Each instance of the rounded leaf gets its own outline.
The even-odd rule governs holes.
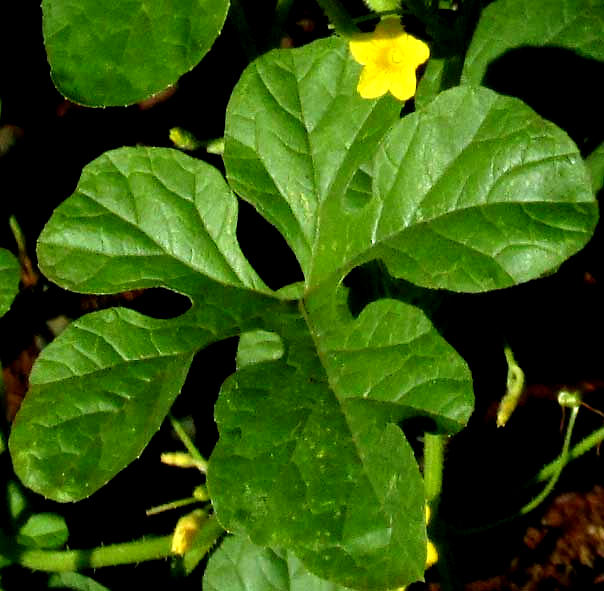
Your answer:
[[[44,39],[53,81],[61,93],[74,102],[89,106],[128,105],[142,100],[176,82],[180,76],[195,66],[209,50],[223,26],[229,5],[227,0],[60,0],[42,0]]]
[[[554,269],[585,245],[593,233],[598,217],[598,208],[593,193],[589,174],[576,146],[564,131],[539,116],[520,100],[502,96],[486,88],[463,86],[443,92],[423,110],[406,117],[394,126],[379,148],[375,161],[374,192],[382,203],[375,224],[373,258],[383,258],[392,274],[425,287],[476,292],[506,287],[538,277]]]

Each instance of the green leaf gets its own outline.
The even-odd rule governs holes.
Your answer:
[[[62,516],[54,513],[39,513],[30,516],[19,530],[16,539],[18,544],[29,547],[35,548],[54,549],[62,547],[67,541],[69,533],[65,521]]]
[[[574,51],[583,56],[604,61],[604,4],[599,0],[544,0],[537,2],[530,0],[499,0],[484,8],[466,56],[461,82],[473,84],[480,84],[490,63],[511,49],[529,46],[566,48]],[[559,83],[564,84],[564,73],[561,73]]]
[[[586,164],[590,173],[592,181],[592,186],[594,193],[598,193],[604,185],[604,143],[602,143],[587,157]]]
[[[296,255],[305,275],[307,287],[317,285],[333,273],[342,275],[357,264],[379,258],[386,260],[391,273],[423,286],[468,291],[495,289],[526,281],[553,269],[587,243],[597,220],[597,210],[585,168],[575,144],[557,127],[543,119],[520,101],[504,97],[486,89],[464,87],[447,90],[421,111],[397,121],[397,109],[387,100],[363,101],[354,91],[358,72],[342,39],[327,39],[290,52],[272,52],[252,64],[243,74],[228,106],[225,133],[225,165],[231,185],[281,231]],[[373,167],[365,159],[378,148]],[[373,176],[373,193],[366,191]],[[388,125],[393,127],[384,139]]]
[[[14,480],[9,480],[6,484],[6,506],[9,518],[12,524],[18,523],[28,509],[28,501],[20,484]]]
[[[64,572],[62,573],[55,573],[50,576],[47,582],[47,587],[50,588],[71,589],[75,591],[109,591],[106,587],[98,583],[91,578],[76,572]]]
[[[300,49],[273,51],[257,60],[246,69],[232,94],[227,110],[224,159],[229,181],[234,190],[255,206],[262,215],[279,229],[296,255],[308,284],[315,284],[364,249],[371,238],[370,226],[363,220],[375,217],[374,203],[366,193],[355,190],[349,193],[346,188],[359,182],[358,169],[369,160],[385,131],[399,116],[401,104],[390,96],[377,100],[364,100],[355,91],[361,67],[350,57],[347,42],[334,37],[315,42]]]
[[[260,330],[248,332],[241,335],[239,342],[236,359],[236,364],[238,369],[242,368],[246,366],[264,361],[275,360],[280,359],[284,352],[283,342],[277,334],[271,332]]]
[[[438,96],[439,92],[458,85],[463,63],[461,56],[457,53],[445,57],[439,58],[431,58],[428,62],[425,70],[418,85],[415,97],[415,104],[416,110],[423,108],[431,101]]]
[[[12,253],[5,249],[0,249],[0,316],[4,315],[8,310],[18,292],[20,276],[20,268],[19,263]]]
[[[308,571],[300,561],[290,552],[257,546],[240,536],[231,536],[222,541],[220,546],[211,556],[204,574],[203,588],[208,591],[348,591],[348,588],[320,579]]]
[[[83,292],[113,292],[160,285],[190,296],[194,307],[176,320],[155,320],[125,309],[109,309],[77,319],[43,351],[30,377],[30,391],[14,423],[9,442],[16,473],[29,488],[58,501],[78,500],[91,494],[137,457],[159,426],[179,392],[195,352],[210,343],[239,333],[264,308],[282,304],[263,293],[266,289],[242,255],[235,238],[237,202],[220,175],[213,167],[172,150],[126,148],[103,155],[85,169],[76,191],[54,214],[39,238],[38,260],[46,275],[66,287]]]
[[[176,82],[180,76],[194,67],[209,50],[221,30],[225,20],[229,4],[228,0],[121,0],[42,0],[44,39],[53,81],[61,93],[74,102],[90,106],[126,105],[140,101]]]
[[[520,100],[501,96],[487,89],[464,86],[443,92],[423,110],[406,117],[394,126],[379,148],[375,164],[374,191],[381,206],[373,230],[374,251],[370,255],[384,260],[392,274],[421,286],[471,292],[502,288],[532,279],[554,269],[588,242],[597,222],[597,207],[588,173],[576,146],[561,129],[540,117]]]
[[[289,548],[317,575],[349,587],[389,589],[422,577],[426,548],[423,485],[413,454],[397,423],[420,414],[433,417],[440,428],[457,431],[465,422],[472,408],[471,378],[467,367],[438,333],[419,309],[397,301],[384,300],[368,305],[358,318],[353,318],[346,305],[346,290],[327,284],[307,297],[303,325],[296,321],[273,328],[284,340],[288,354],[280,360],[245,366],[224,383],[214,412],[221,436],[210,460],[208,486],[218,518],[228,531],[248,535],[254,544]],[[314,361],[302,352],[317,347]]]

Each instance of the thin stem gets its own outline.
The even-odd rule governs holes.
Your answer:
[[[601,443],[604,439],[604,426],[586,437],[571,449],[565,457],[563,453],[557,458],[545,466],[536,476],[534,482],[544,481],[550,478],[557,470],[561,470],[568,463],[584,454],[591,449]]]
[[[482,532],[508,523],[519,515],[526,515],[542,503],[553,489],[558,481],[560,475],[563,468],[569,460],[570,452],[569,454],[570,441],[580,406],[573,406],[571,409],[571,415],[567,427],[560,457],[549,465],[553,467],[548,470],[548,475],[549,481],[542,491],[535,498],[525,505],[518,511],[512,515],[503,518],[495,522],[481,526],[458,531],[458,534],[468,535]],[[539,473],[538,480],[545,480],[546,477],[539,478],[545,469]]]
[[[565,436],[561,456],[562,460],[556,467],[549,481],[540,494],[520,510],[520,514],[524,515],[536,508],[549,494],[554,487],[558,480],[564,465],[568,460],[570,441],[578,413],[579,407],[577,406],[571,408],[571,413]]]
[[[201,502],[195,497],[190,497],[181,499],[150,508],[151,509],[146,510],[146,515],[151,516],[163,512],[190,505],[196,503]]]
[[[348,13],[343,7],[339,0],[317,0],[317,2],[323,11],[327,16],[330,22],[334,27],[337,33],[346,38],[354,34],[359,32],[359,30],[356,26]]]
[[[436,434],[424,433],[424,477],[426,501],[430,504],[439,498],[442,488],[443,471],[444,461],[444,436]]]
[[[52,572],[75,571],[84,569],[135,563],[164,558],[171,556],[172,534],[165,536],[140,540],[127,543],[104,546],[90,550],[74,550],[62,551],[34,550],[17,547],[13,549],[10,557],[19,564],[33,570]],[[207,552],[225,531],[214,517],[210,517],[199,532],[197,540],[200,546]]]
[[[196,461],[199,465],[199,469],[204,472],[207,472],[208,462],[199,452],[186,432],[178,420],[170,413],[169,415],[169,419],[173,428],[189,453]]]

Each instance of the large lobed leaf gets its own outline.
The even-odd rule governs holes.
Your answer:
[[[521,101],[501,96],[485,88],[461,87],[446,91],[424,109],[397,122],[396,110],[388,99],[361,102],[352,85],[359,71],[347,56],[345,43],[331,38],[291,53],[273,52],[252,64],[244,73],[227,108],[225,161],[228,177],[233,187],[281,230],[300,262],[308,288],[320,283],[332,274],[341,275],[360,262],[382,257],[393,274],[423,286],[461,291],[482,291],[510,286],[550,271],[585,245],[596,225],[597,209],[588,175],[575,143],[561,130],[540,117]],[[358,193],[358,181],[370,182],[373,172],[373,194]],[[363,160],[379,146],[373,169]],[[386,126],[392,126],[385,139]]]
[[[238,204],[220,174],[208,165],[173,150],[124,148],[105,154],[85,168],[76,192],[57,209],[38,240],[38,258],[42,270],[61,285],[82,292],[114,292],[150,286],[164,286],[188,295],[194,304],[187,314],[171,321],[150,319],[130,310],[106,310],[80,318],[43,352],[30,377],[31,388],[12,429],[10,444],[16,472],[31,489],[62,502],[87,497],[138,456],[157,429],[181,388],[194,353],[207,344],[236,334],[267,305],[266,289],[240,252],[235,235]]]
[[[208,51],[222,29],[229,5],[227,0],[78,0],[42,0],[44,39],[53,80],[59,91],[72,101],[89,106],[127,105],[140,101],[176,82],[180,76],[195,66]]]
[[[398,424],[419,415],[431,417],[438,431],[456,431],[464,425],[473,406],[469,369],[416,306],[389,299],[373,302],[353,318],[341,280],[356,265],[382,257],[394,274],[425,286],[474,291],[507,286],[551,270],[587,242],[598,214],[585,166],[567,136],[521,103],[485,89],[468,87],[448,90],[424,110],[398,121],[400,105],[390,98],[366,101],[355,93],[359,71],[342,40],[332,38],[296,50],[272,52],[253,63],[243,74],[227,110],[225,164],[231,185],[279,228],[298,257],[306,283],[274,294],[266,288],[242,255],[235,237],[236,200],[220,175],[207,165],[170,150],[135,148],[111,151],[86,167],[75,194],[59,207],[39,239],[38,257],[48,277],[73,290],[105,293],[158,285],[189,296],[193,307],[179,319],[153,320],[131,311],[108,310],[80,318],[43,352],[32,374],[32,387],[16,420],[9,444],[17,473],[31,487],[58,500],[74,500],[89,495],[139,454],[179,391],[193,354],[210,342],[243,333],[236,373],[224,383],[214,412],[221,436],[209,462],[208,485],[220,524],[257,544],[292,551],[312,573],[338,584],[356,588],[389,589],[422,577],[426,547],[423,486],[414,455]]]

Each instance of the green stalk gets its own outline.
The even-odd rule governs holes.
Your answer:
[[[570,441],[578,413],[579,407],[575,406],[571,408],[571,414],[567,428],[560,458],[563,459],[556,466],[552,473],[551,478],[540,494],[520,510],[520,514],[524,515],[536,508],[549,494],[552,490],[557,482],[564,466],[568,460]]]
[[[169,419],[173,428],[190,455],[195,459],[199,466],[200,471],[207,473],[208,462],[200,453],[178,420],[173,417],[172,414],[169,414]]]
[[[65,551],[35,550],[17,546],[13,549],[8,557],[17,563],[30,569],[49,572],[77,571],[85,569],[136,563],[152,560],[166,558],[171,556],[172,534],[166,536],[144,539],[131,542],[100,547],[89,550],[69,550]],[[205,548],[207,552],[225,531],[214,517],[210,517],[199,532],[196,544]]]
[[[551,477],[557,470],[561,470],[566,464],[582,455],[600,443],[604,440],[604,426],[586,437],[571,449],[566,456],[562,453],[559,457],[548,464],[539,472],[535,478],[536,482],[544,481]]]
[[[432,505],[433,503],[438,501],[442,488],[444,461],[444,436],[436,434],[424,433],[424,479],[426,500],[428,504]]]

